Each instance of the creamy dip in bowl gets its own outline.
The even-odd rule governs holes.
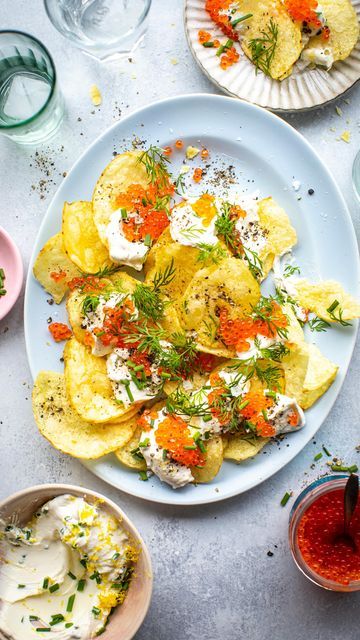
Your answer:
[[[28,640],[32,638],[42,638],[64,640],[88,640],[101,633],[104,640],[131,640],[144,619],[151,599],[152,583],[151,563],[147,549],[135,528],[118,506],[100,494],[69,485],[41,485],[27,489],[8,498],[0,504],[0,638],[8,640]]]

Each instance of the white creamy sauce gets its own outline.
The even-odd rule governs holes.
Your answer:
[[[170,220],[170,233],[173,240],[183,245],[190,246],[198,246],[202,244],[215,245],[218,241],[215,225],[216,217],[215,215],[208,225],[204,225],[204,219],[195,212],[191,205],[199,199],[195,197],[190,197],[184,202],[176,206],[172,210]],[[216,199],[214,203],[216,207],[218,203]]]
[[[240,360],[246,360],[253,357],[258,358],[262,357],[261,349],[265,349],[277,344],[286,342],[285,338],[281,337],[277,335],[272,337],[268,337],[261,334],[257,334],[255,344],[255,339],[247,339],[246,341],[250,344],[250,348],[246,351],[236,353],[236,358]]]
[[[141,271],[149,249],[143,242],[130,242],[124,235],[122,229],[122,223],[121,210],[117,209],[111,216],[110,221],[107,227],[107,236],[109,247],[110,258],[116,263],[132,267],[136,270]],[[127,215],[131,218],[131,213]]]
[[[102,327],[105,319],[105,308],[112,309],[119,305],[128,297],[127,294],[117,293],[113,293],[108,297],[101,295],[99,297],[99,303],[96,309],[84,315],[84,318],[81,326],[92,334],[94,342],[92,349],[92,354],[100,357],[111,353],[113,347],[110,345],[104,345],[99,337],[94,334],[94,330]],[[134,312],[133,319],[136,319],[138,314]]]
[[[311,64],[325,67],[327,71],[330,70],[334,62],[334,58],[332,49],[328,45],[323,47],[313,47],[305,48],[302,53],[300,59],[301,67],[305,68]]]
[[[261,227],[258,212],[258,202],[255,196],[244,199],[239,199],[235,204],[239,205],[246,211],[246,215],[244,218],[240,217],[236,223],[235,227],[239,234],[243,246],[248,250],[259,254],[266,244],[266,236],[263,228]]]
[[[276,396],[275,404],[267,410],[268,419],[276,430],[276,435],[287,433],[299,430],[305,426],[305,416],[303,411],[298,404],[295,399],[279,393]],[[289,416],[294,413],[296,414],[298,422],[295,426],[289,424]]]
[[[111,588],[114,582],[120,582],[128,566],[126,548],[129,543],[128,536],[117,521],[100,506],[92,506],[83,499],[69,495],[62,495],[48,502],[39,510],[26,528],[22,529],[9,525],[2,527],[0,539],[0,556],[2,560],[0,567],[0,630],[11,640],[26,640],[35,638],[88,640],[101,631],[110,613],[109,598],[113,603],[116,592]],[[98,579],[89,579],[94,573]],[[45,627],[46,632],[36,631]]]
[[[106,364],[107,368],[107,374],[112,383],[115,398],[127,407],[135,403],[145,401],[155,397],[158,394],[162,381],[158,373],[158,367],[154,364],[151,365],[151,377],[146,377],[146,383],[141,381],[135,382],[130,369],[126,363],[130,356],[130,349],[115,348],[112,353],[108,356]]]
[[[164,410],[160,410],[158,415],[149,431],[143,431],[140,440],[141,443],[148,443],[146,447],[141,447],[141,452],[144,457],[148,468],[162,481],[170,485],[174,490],[185,486],[194,480],[190,468],[171,460],[167,456],[164,460],[163,448],[158,445],[156,441],[156,432],[160,423],[164,421],[167,416]]]
[[[226,9],[222,9],[219,13],[228,17],[231,22],[236,24],[232,25],[234,29],[238,34],[240,39],[249,27],[249,23],[252,18],[250,17],[237,23],[235,22],[238,20],[245,17],[247,14],[239,7],[239,3],[234,2],[229,5]]]
[[[281,292],[283,296],[291,302],[295,314],[298,320],[302,322],[307,322],[308,316],[306,309],[296,302],[297,292],[294,282],[296,282],[296,277],[292,275],[285,277],[282,269],[280,257],[276,256],[273,264],[274,282],[277,289]]]

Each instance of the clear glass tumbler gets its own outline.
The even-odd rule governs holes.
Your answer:
[[[0,31],[0,133],[19,143],[26,144],[40,143],[55,135],[62,121],[64,112],[63,99],[58,87],[55,67],[51,56],[42,43],[35,38],[25,33],[18,31]]]
[[[62,35],[68,38],[79,48],[86,53],[102,61],[116,59],[128,55],[137,47],[144,37],[147,26],[147,19],[152,0],[44,0],[45,8],[51,22]]]

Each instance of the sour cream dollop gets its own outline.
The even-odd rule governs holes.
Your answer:
[[[65,494],[48,501],[23,529],[12,524],[2,525],[0,532],[0,555],[2,562],[0,566],[0,631],[11,640],[30,640],[44,635],[48,639],[72,639],[87,640],[96,636],[104,627],[112,608],[123,600],[122,580],[126,578],[130,564],[128,535],[117,520],[100,505],[91,505],[82,498]]]
[[[106,232],[109,246],[109,253],[112,260],[119,264],[132,267],[137,271],[141,271],[150,247],[141,242],[137,241],[131,242],[125,236],[122,229],[122,219],[121,210],[119,209],[112,213]],[[128,214],[132,216],[137,214]]]

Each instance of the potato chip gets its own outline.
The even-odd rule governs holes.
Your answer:
[[[136,413],[137,409],[135,405],[127,410],[122,403],[116,402],[110,380],[107,375],[106,362],[104,358],[93,356],[88,349],[73,337],[66,345],[64,351],[66,389],[70,403],[83,419],[90,422],[101,423],[112,421],[120,421],[128,418]]]
[[[112,214],[117,208],[116,200],[119,194],[126,192],[130,185],[136,184],[146,188],[149,182],[149,179],[144,164],[139,161],[139,152],[126,152],[115,157],[107,166],[101,175],[95,187],[92,200],[94,215],[94,221],[98,231],[101,241],[108,247],[107,232],[107,228]]]
[[[319,317],[329,322],[333,322],[335,318],[330,315],[328,311],[336,302],[340,303],[333,310],[334,317],[338,319],[341,317],[344,320],[351,320],[360,317],[360,303],[354,299],[351,295],[344,291],[343,287],[338,282],[331,280],[323,281],[316,284],[311,283],[307,279],[297,278],[290,281],[297,293],[296,298],[300,305],[314,313]]]
[[[288,217],[284,209],[282,208],[270,197],[260,201],[258,207],[258,213],[261,226],[266,230],[267,236],[267,240],[266,245],[259,256],[263,263],[264,277],[268,274],[273,265],[275,256],[281,256],[290,250],[297,242],[297,234]]]
[[[192,467],[191,470],[193,476],[196,483],[207,483],[214,479],[220,470],[223,460],[223,445],[221,437],[215,437],[204,443],[206,449],[205,456],[205,464],[202,468]]]
[[[73,263],[77,265],[82,272],[94,274],[98,272],[105,267],[113,266],[107,250],[101,241],[93,220],[93,210],[91,202],[79,201],[71,203],[65,203],[63,208],[62,227],[64,249]]]
[[[68,290],[67,282],[72,279],[81,275],[79,270],[66,254],[63,247],[62,234],[58,233],[49,239],[39,253],[33,267],[33,273],[35,277],[48,293],[51,294],[57,304],[59,304]]]
[[[34,386],[32,395],[33,413],[40,432],[56,449],[77,458],[88,459],[96,459],[125,445],[132,437],[135,427],[134,419],[120,423],[100,425],[84,421],[72,407],[69,402],[66,393],[65,380],[62,374],[44,371],[37,376]]]
[[[155,274],[165,270],[173,260],[174,270],[174,277],[167,287],[163,287],[163,292],[173,301],[179,300],[195,273],[203,266],[198,261],[199,250],[194,247],[184,246],[172,240],[168,227],[161,235],[158,241],[151,249],[145,264],[145,283],[150,284],[153,280]]]
[[[142,431],[141,428],[137,427],[131,439],[122,447],[116,450],[115,453],[116,456],[121,463],[128,468],[140,471],[147,469],[146,462],[134,456],[132,452],[137,449],[139,444]],[[137,418],[133,418],[134,422]]]
[[[229,435],[227,438],[227,443],[224,449],[224,458],[239,463],[243,462],[248,459],[253,457],[266,445],[270,438],[263,438],[254,436],[250,440],[239,435]]]
[[[282,306],[282,310],[288,318],[289,323],[287,327],[287,342],[290,343],[290,349],[291,347],[291,343],[300,344],[305,341],[304,333],[303,329],[298,320],[294,312],[292,304],[286,304]]]
[[[196,273],[185,292],[181,302],[181,315],[180,320],[185,330],[196,331],[199,350],[225,357],[230,357],[235,354],[223,344],[216,335],[218,324],[218,317],[220,310],[224,308],[228,310],[230,315],[238,317],[250,312],[260,298],[260,288],[243,261],[231,257],[223,260],[220,264],[202,269]]]
[[[284,372],[284,393],[291,398],[295,398],[298,403],[301,404],[302,397],[305,379],[307,371],[309,359],[309,353],[308,346],[305,342],[297,344],[293,344],[290,350],[290,353],[283,358],[281,362],[281,366]]]
[[[329,48],[333,55],[334,61],[346,59],[354,48],[359,38],[359,25],[355,9],[349,0],[321,0],[321,9],[326,19],[326,23],[330,30],[329,40],[325,41],[321,35],[312,37],[304,49]]]
[[[324,356],[316,346],[312,344],[308,344],[309,359],[300,404],[305,409],[309,409],[327,390],[333,382],[337,375],[338,367]]]
[[[292,67],[299,57],[302,49],[300,25],[292,21],[288,13],[280,0],[241,0],[240,6],[242,14],[252,14],[252,18],[246,21],[246,28],[242,33],[241,45],[245,53],[254,63],[258,60],[258,66],[269,73],[273,79],[282,79],[291,73]],[[266,39],[265,48],[268,51],[274,48],[274,54],[268,66],[266,59],[266,55],[260,52],[264,50],[264,37]]]

